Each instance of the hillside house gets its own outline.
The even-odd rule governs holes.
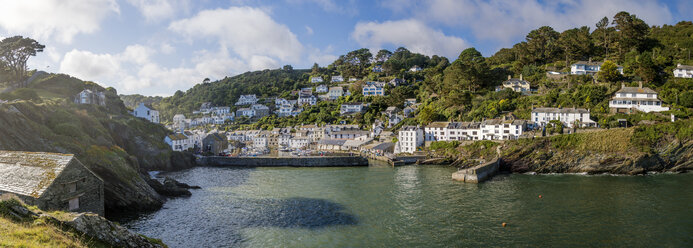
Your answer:
[[[182,133],[175,133],[173,134],[167,135],[164,140],[172,149],[174,151],[183,151],[188,150],[188,149],[193,147],[189,138]]]
[[[673,70],[674,77],[681,78],[693,78],[693,66],[677,64],[677,67]]]
[[[136,109],[132,112],[135,117],[142,118],[154,123],[159,123],[160,121],[159,116],[159,112],[152,107],[151,105],[143,103],[140,103]]]
[[[364,108],[363,104],[361,103],[345,103],[340,106],[340,114],[343,115],[350,114],[359,113],[363,112]]]
[[[254,112],[254,117],[260,118],[266,116],[268,116],[270,112],[269,108],[267,106],[260,104],[253,104],[251,107],[251,109],[253,109],[255,113]]]
[[[92,212],[103,216],[105,212],[104,207],[104,185],[103,180],[85,166],[71,154],[64,154],[37,152],[7,151],[0,151],[0,195],[10,193],[18,196],[21,200],[30,205],[34,205],[43,210],[48,211]]]
[[[317,103],[317,99],[314,95],[306,94],[301,94],[298,99],[298,104],[299,106],[306,105],[314,105]]]
[[[596,123],[590,119],[590,111],[586,109],[580,108],[533,108],[531,114],[531,121],[534,121],[535,125],[542,127],[549,123],[549,122],[553,120],[557,120],[561,122],[565,126],[571,128],[575,125],[572,124],[579,123],[579,127],[591,127],[596,126]]]
[[[316,87],[316,93],[327,93],[329,90],[329,88],[325,85],[320,85]]]
[[[240,117],[244,116],[250,118],[256,117],[255,116],[255,110],[251,108],[238,108],[240,109],[236,110],[236,116]]]
[[[412,153],[416,151],[418,147],[422,146],[424,143],[424,130],[417,126],[405,126],[401,128],[398,134],[398,141],[394,153]]]
[[[389,84],[393,86],[393,87],[397,87],[403,85],[405,81],[403,80],[405,79],[397,78],[393,78],[393,79],[389,81]]]
[[[338,87],[330,87],[329,90],[328,95],[330,100],[335,100],[342,96],[343,96],[344,92],[342,87],[336,86]]]
[[[377,84],[366,84],[362,89],[362,94],[365,96],[385,96],[385,89],[381,86]]]
[[[639,87],[626,87],[623,83],[621,89],[615,93],[614,97],[609,102],[609,106],[614,112],[630,113],[633,109],[645,112],[655,112],[668,111],[669,107],[663,107],[661,100],[658,99],[658,93],[655,91],[647,87],[642,87],[642,82],[640,82]]]
[[[576,75],[593,75],[599,72],[603,63],[604,62],[594,62],[590,61],[579,61],[571,65],[571,74]],[[619,73],[623,74],[623,66],[617,65],[617,69]]]
[[[423,70],[420,66],[416,65],[415,65],[408,70],[411,72],[419,72]]]
[[[381,65],[375,65],[372,70],[374,72],[379,73],[383,72],[383,69]]]
[[[496,87],[496,92],[501,91],[507,88],[519,93],[528,94],[530,93],[530,84],[527,80],[523,80],[523,76],[521,74],[519,79],[515,78],[511,78],[510,74],[509,76],[508,74],[508,80],[504,81],[501,85]]]
[[[315,76],[317,77],[311,77],[310,80],[311,83],[319,83],[323,82],[323,78],[319,76]]]
[[[331,82],[343,82],[344,80],[343,76],[339,75],[335,76],[332,76],[331,78]]]
[[[256,104],[258,100],[256,96],[257,95],[251,94],[249,95],[241,95],[238,100],[235,104],[236,106],[249,105]]]
[[[73,101],[77,104],[88,104],[105,106],[105,93],[96,91],[88,90],[90,89],[86,89],[77,94],[77,95]]]

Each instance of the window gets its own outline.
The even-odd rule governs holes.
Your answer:
[[[71,211],[79,209],[79,197],[77,197],[69,200],[69,206],[68,210]]]
[[[76,183],[69,183],[68,185],[67,183],[67,188],[69,193],[77,192],[76,191]]]

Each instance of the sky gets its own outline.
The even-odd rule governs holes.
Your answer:
[[[120,94],[171,95],[177,90],[185,91],[206,78],[215,80],[249,71],[278,68],[288,64],[296,68],[309,68],[315,63],[325,67],[339,56],[360,48],[369,48],[374,53],[383,48],[392,51],[401,46],[426,55],[441,55],[453,60],[466,48],[474,47],[485,56],[491,56],[500,48],[509,47],[522,40],[529,31],[547,25],[559,31],[580,26],[591,27],[604,16],[611,18],[618,12],[624,10],[636,15],[651,25],[661,25],[693,20],[693,0],[382,0],[229,0],[223,1],[197,0],[0,0],[0,38],[20,35],[32,38],[47,46],[45,50],[29,60],[29,68],[67,74],[117,89]]]

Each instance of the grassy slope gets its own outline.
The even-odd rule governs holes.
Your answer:
[[[24,100],[0,105],[0,138],[0,149],[11,150],[44,151],[75,154],[79,160],[105,180],[106,207],[107,211],[125,209],[152,209],[158,207],[161,203],[156,194],[142,179],[138,173],[144,169],[165,169],[170,166],[172,153],[163,140],[168,131],[160,125],[153,124],[129,115],[114,90],[108,89],[64,75],[49,75],[35,81],[26,91],[36,92],[40,99]],[[85,88],[96,88],[107,92],[107,106],[79,105],[71,104],[71,97]]]
[[[693,165],[690,160],[693,155],[693,120],[689,119],[676,122],[622,129],[614,129],[588,133],[555,136],[544,138],[528,139],[506,142],[502,148],[503,158],[509,170],[519,172],[531,171],[548,173],[553,172],[585,172],[594,173],[605,172],[625,174],[643,173],[649,171],[677,171],[693,169]]]
[[[30,218],[19,218],[8,214],[8,208],[12,206],[17,206],[22,204],[14,200],[8,200],[4,201],[0,201],[0,247],[35,247],[39,248],[48,247],[110,247],[101,241],[91,239],[55,224],[42,217],[36,219]],[[48,214],[60,220],[67,220],[71,214],[62,212],[52,212]],[[35,211],[38,209],[28,206],[30,210]]]

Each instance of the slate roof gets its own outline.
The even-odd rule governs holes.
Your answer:
[[[168,135],[168,138],[172,140],[184,140],[188,138],[184,135],[180,133],[176,133]]]
[[[337,140],[327,139],[323,139],[319,141],[318,140],[318,144],[327,145],[334,145],[341,146],[347,141],[345,140]]]
[[[675,68],[678,69],[689,70],[693,70],[693,66],[687,65],[679,65]]]
[[[532,110],[532,112],[547,113],[589,113],[589,111],[585,109],[581,108],[536,108]]]
[[[448,122],[433,122],[431,123],[425,127],[429,128],[444,128],[448,126]]]
[[[71,154],[64,154],[37,152],[5,151],[0,151],[0,191],[4,191],[37,198],[40,197],[72,160],[75,156]]]
[[[657,94],[657,92],[648,87],[642,87],[644,88],[636,87],[622,87],[621,89],[616,92],[617,93],[632,93]]]

